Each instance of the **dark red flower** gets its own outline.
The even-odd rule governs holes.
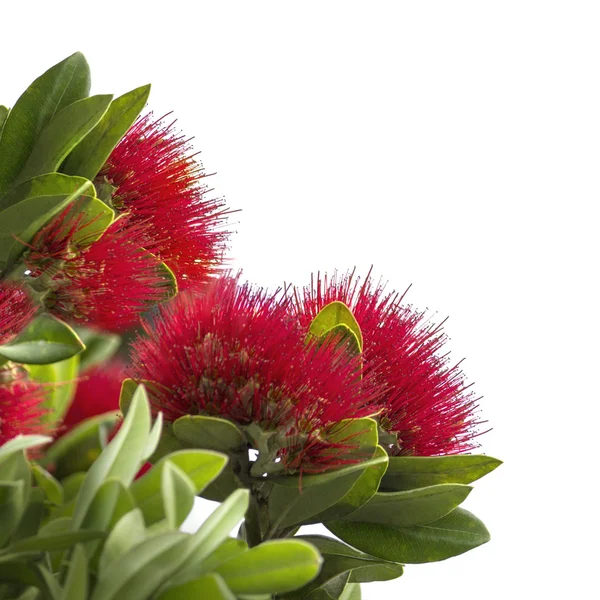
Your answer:
[[[96,238],[92,223],[84,222],[82,215],[67,209],[36,235],[25,257],[30,285],[43,293],[45,306],[47,310],[66,320],[80,323],[108,331],[122,331],[136,324],[140,314],[156,303],[166,299],[169,292],[169,283],[163,272],[160,261],[142,248],[147,229],[142,225],[131,225],[126,214],[111,224],[97,241],[89,242]]]
[[[12,340],[28,323],[39,309],[22,287],[9,283],[4,282],[0,284],[0,344],[6,343]]]
[[[98,177],[116,188],[112,196],[112,203],[117,210],[130,212],[132,224],[147,223],[151,225],[145,247],[167,263],[176,275],[180,289],[194,287],[215,273],[222,259],[228,234],[223,228],[226,212],[222,201],[204,198],[207,191],[203,184],[204,172],[201,165],[195,161],[189,141],[175,131],[173,122],[167,123],[164,118],[153,120],[151,113],[140,119],[132,126],[113,151]]]
[[[46,399],[45,387],[28,379],[26,371],[20,367],[3,365],[0,369],[0,445],[19,435],[48,433],[48,426],[43,422],[43,418],[47,411],[43,405]]]
[[[63,434],[85,420],[98,415],[110,412],[119,413],[119,401],[122,382],[125,377],[125,364],[121,361],[116,359],[92,368],[81,375],[78,381],[76,394],[63,419]]]
[[[369,272],[362,285],[352,272],[340,277],[336,274],[330,279],[317,277],[308,288],[296,292],[296,304],[301,324],[306,328],[321,309],[334,300],[341,301],[351,309],[360,326],[364,342],[363,353],[366,371],[372,374],[387,389],[380,402],[382,410],[381,423],[384,428],[398,434],[400,453],[422,456],[454,454],[469,451],[475,448],[476,426],[480,424],[475,415],[478,400],[470,390],[458,363],[452,366],[445,346],[447,338],[440,325],[431,324],[424,313],[402,304],[403,296],[396,293],[385,293],[383,284],[374,284]]]
[[[201,296],[181,295],[168,305],[160,308],[158,316],[145,324],[146,336],[138,339],[132,348],[133,378],[153,380],[157,385],[153,393],[154,408],[162,411],[166,420],[171,421],[188,414],[200,414],[224,417],[241,425],[258,424],[263,430],[278,431],[287,439],[279,457],[287,468],[306,472],[321,471],[342,464],[346,459],[344,451],[353,444],[339,444],[339,453],[332,452],[333,446],[326,441],[328,432],[339,420],[372,414],[372,403],[375,390],[367,377],[361,380],[358,361],[333,344],[305,344],[306,335],[290,315],[289,300],[278,294],[269,294],[238,283],[235,279],[222,278],[212,283]]]

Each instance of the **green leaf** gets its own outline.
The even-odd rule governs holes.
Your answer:
[[[22,201],[17,203],[0,213],[0,269],[6,269],[12,265],[25,250],[39,230],[49,221],[75,200],[86,193],[93,187],[91,182],[86,182],[69,194],[47,195],[35,197],[29,197]]]
[[[0,138],[0,192],[0,198],[4,195],[14,181],[31,152],[40,133],[55,114],[73,102],[85,97],[89,94],[90,81],[89,68],[85,59],[81,53],[75,53],[51,68],[33,82],[17,101],[8,116]]]
[[[60,532],[55,534],[39,535],[19,541],[1,551],[14,553],[18,552],[41,551],[49,551],[66,549],[70,548],[79,543],[103,538],[105,534],[100,530],[83,529],[76,531]]]
[[[381,479],[386,471],[388,464],[388,456],[385,450],[378,445],[375,456],[383,458],[384,462],[371,467],[364,470],[356,482],[344,497],[339,502],[311,518],[311,521],[318,523],[340,519],[353,512],[369,501],[378,490]]]
[[[51,437],[40,435],[19,435],[0,446],[0,464],[9,456],[17,452],[45,444],[52,441]]]
[[[365,469],[387,462],[387,457],[380,456],[371,460],[353,464],[338,470],[316,475],[305,476],[301,478],[294,476],[281,477],[272,479],[274,486],[269,498],[269,512],[270,520],[277,529],[282,529],[297,524],[313,522],[312,518],[338,502],[350,491]]]
[[[44,196],[53,196],[62,195],[69,196],[73,191],[78,189],[85,184],[89,186],[88,194],[95,197],[96,193],[94,186],[86,178],[65,175],[61,173],[52,172],[40,175],[27,180],[14,188],[5,195],[0,201],[0,212],[28,198]]]
[[[91,467],[81,488],[73,517],[73,527],[77,528],[81,525],[97,491],[102,484],[103,480],[109,477],[115,477],[128,486],[131,482],[139,469],[148,438],[150,427],[150,411],[147,396],[143,386],[139,386],[134,395],[130,409],[120,429],[114,438]]]
[[[32,472],[37,485],[43,490],[45,495],[51,503],[58,505],[63,504],[64,496],[62,486],[54,477],[39,465],[33,464],[32,467]]]
[[[122,555],[135,545],[143,541],[146,535],[145,525],[142,513],[139,509],[134,509],[123,516],[115,525],[105,543],[99,562],[99,575],[102,577],[115,566]]]
[[[310,324],[309,331],[309,336],[313,336],[317,338],[321,338],[327,335],[339,325],[345,326],[357,339],[359,351],[362,352],[363,346],[363,338],[359,325],[350,309],[343,303],[339,301],[333,301],[322,308]]]
[[[77,229],[70,238],[71,243],[87,247],[100,238],[108,227],[113,221],[115,217],[115,211],[101,200],[95,197],[84,196],[77,201],[73,203],[69,211],[65,217],[65,221],[69,222],[73,219],[79,219]]]
[[[50,411],[43,416],[47,422],[54,424],[58,422],[65,414],[74,396],[76,389],[76,384],[78,373],[79,355],[75,355],[68,359],[50,364],[40,365],[25,365],[31,378],[39,382],[50,384],[46,386],[46,399],[44,406]]]
[[[1,139],[2,132],[4,125],[9,113],[9,109],[5,106],[4,105],[0,105],[0,137]]]
[[[232,493],[236,490],[245,487],[239,478],[235,475],[232,467],[233,463],[237,463],[237,455],[229,456],[229,461],[219,476],[206,487],[200,494],[203,498],[217,502],[222,502]]]
[[[92,329],[78,326],[74,329],[84,344],[86,349],[80,354],[80,372],[83,372],[108,360],[116,353],[121,343],[120,335],[99,331]]]
[[[363,583],[375,581],[386,581],[400,577],[403,573],[403,564],[383,560],[356,550],[337,540],[324,536],[302,536],[298,538],[308,542],[317,548],[324,560],[324,564],[318,577],[298,593],[317,589],[321,587],[326,588],[329,583],[342,575],[346,575],[345,579],[359,583]]]
[[[288,539],[265,542],[237,556],[226,562],[217,569],[217,573],[221,576],[232,591],[237,594],[283,593],[294,590],[308,583],[318,574],[322,561],[321,557],[314,547],[305,541]]]
[[[168,524],[174,529],[179,528],[190,512],[194,504],[195,493],[195,489],[194,485],[184,472],[169,461],[166,461],[162,471],[162,485],[161,487],[165,514]]]
[[[3,517],[0,520],[0,548],[9,539],[12,533],[17,527],[25,508],[25,504],[24,491],[25,485],[23,481],[2,481],[0,484],[0,513]]]
[[[70,564],[61,598],[61,600],[87,600],[88,596],[88,563],[83,546],[77,545],[71,555]]]
[[[66,173],[84,176],[92,181],[101,169],[117,144],[134,122],[146,103],[150,92],[150,84],[135,89],[113,100],[108,109],[100,121],[90,132],[73,150],[66,159],[62,170]]]
[[[237,451],[246,446],[243,435],[236,425],[227,420],[214,417],[197,415],[186,415],[173,422],[173,432],[178,439],[187,446],[227,452]]]
[[[98,95],[78,100],[63,108],[42,130],[34,143],[28,158],[15,181],[15,185],[41,174],[55,172],[70,152],[95,126],[105,113],[112,99],[112,95]]]
[[[0,355],[15,362],[34,364],[48,364],[65,360],[82,351],[85,347],[83,343],[72,328],[52,315],[42,314],[37,317],[13,340],[8,344],[0,346]]]
[[[166,516],[164,508],[162,492],[162,483],[163,471],[167,463],[172,464],[183,472],[191,481],[194,487],[194,494],[198,494],[212,481],[218,476],[227,462],[227,456],[210,451],[190,449],[173,453],[162,459],[140,478],[134,481],[131,487],[131,492],[137,505],[143,512],[145,520],[148,525],[159,521]]]
[[[101,437],[114,426],[118,419],[118,413],[115,411],[95,416],[80,423],[60,438],[47,450],[43,460],[44,465],[54,465],[57,476],[62,479],[68,475],[88,470],[92,464],[98,457],[102,449],[101,443]]]
[[[443,560],[463,553],[489,541],[489,533],[482,522],[472,514],[462,508],[457,508],[444,517],[432,523],[410,527],[397,527],[373,523],[338,521],[324,524],[329,530],[344,541],[358,549],[389,561],[408,563],[422,563]]]
[[[99,576],[96,587],[89,600],[147,600],[173,573],[177,569],[183,549],[189,536],[180,532],[170,532],[163,534],[156,535],[133,546],[120,557],[118,569],[109,569]]]
[[[248,546],[246,542],[240,539],[234,538],[228,538],[206,558],[199,567],[198,574],[203,573],[209,573],[215,571],[218,567],[234,557],[248,550]],[[177,576],[181,576],[180,572]]]
[[[249,502],[249,493],[247,489],[234,491],[222,504],[220,504],[202,524],[195,534],[188,536],[188,541],[182,561],[178,569],[177,578],[182,579],[187,578],[181,574],[197,572],[201,568],[203,561],[215,551],[227,538],[230,532],[243,518],[248,508]]]
[[[361,588],[359,583],[349,583],[344,590],[343,594],[341,595],[339,600],[361,600],[362,597],[361,592]]]
[[[213,573],[201,576],[200,578],[172,587],[158,597],[158,600],[194,600],[198,599],[223,600],[236,600],[236,596],[231,592],[223,580],[219,575]]]
[[[43,521],[47,516],[47,508],[45,504],[45,496],[40,488],[34,488],[29,491],[28,503],[16,529],[12,532],[11,543],[15,543],[29,537],[37,535]]]
[[[484,455],[454,455],[438,457],[417,457],[411,456],[391,457],[388,469],[382,481],[381,486],[382,491],[400,491],[446,483],[453,483],[468,484],[482,477],[502,464],[500,460]]]
[[[432,486],[399,492],[383,493],[377,493],[365,504],[349,515],[343,520],[377,523],[402,527],[425,524],[438,520],[453,510],[466,499],[472,488],[466,485],[458,484],[441,484]]]

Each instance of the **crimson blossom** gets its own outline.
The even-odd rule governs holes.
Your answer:
[[[47,411],[43,405],[46,399],[46,391],[42,385],[28,379],[26,371],[21,367],[9,363],[0,367],[0,445],[19,435],[48,433],[48,426],[44,423],[43,418]]]
[[[222,201],[205,197],[207,191],[202,179],[206,176],[201,165],[195,159],[189,141],[175,131],[172,123],[167,123],[164,118],[154,120],[151,113],[138,119],[116,146],[96,179],[97,183],[108,182],[113,188],[111,204],[118,211],[128,211],[131,225],[142,223],[150,225],[144,247],[165,262],[174,271],[180,290],[196,287],[217,271],[222,259],[229,234],[223,228],[227,212]]]
[[[37,233],[24,257],[24,262],[27,268],[27,282],[39,295],[48,311],[63,319],[108,331],[122,331],[136,324],[141,313],[167,297],[169,283],[164,274],[160,261],[141,247],[146,234],[146,228],[142,225],[131,225],[126,214],[114,221],[98,239],[94,231],[94,221],[86,222],[84,215],[68,208]]]
[[[389,449],[392,453],[425,456],[453,454],[467,452],[477,447],[474,438],[479,435],[476,428],[479,423],[475,414],[478,400],[470,390],[459,364],[451,365],[445,346],[447,338],[440,325],[431,324],[425,314],[402,304],[403,296],[396,293],[385,293],[383,284],[375,284],[369,272],[362,284],[351,272],[345,275],[313,279],[309,287],[295,290],[295,310],[301,324],[306,328],[319,311],[332,301],[341,301],[351,309],[361,329],[364,342],[363,352],[365,371],[371,373],[386,389],[380,401],[382,427],[398,437],[398,445]]]
[[[166,421],[173,421],[184,415],[210,415],[228,419],[241,426],[258,425],[262,430],[280,433],[281,442],[277,458],[288,472],[319,472],[348,463],[352,440],[344,439],[335,444],[327,438],[341,419],[371,416],[377,388],[368,376],[361,379],[359,358],[347,354],[342,346],[325,343],[319,346],[306,343],[306,334],[290,316],[289,300],[280,294],[270,294],[239,283],[234,278],[220,278],[209,284],[201,295],[181,295],[158,311],[158,316],[144,325],[146,335],[134,342],[132,354],[132,377],[137,380],[152,380],[152,406],[162,412]]]
[[[122,381],[126,377],[125,372],[126,368],[125,363],[118,359],[114,359],[100,365],[93,367],[81,375],[77,383],[76,393],[63,419],[62,434],[66,433],[85,420],[95,416],[110,412],[119,413],[119,403]]]
[[[4,282],[0,282],[0,344],[8,343],[24,328],[37,312],[38,308],[33,301],[22,287],[14,284]]]

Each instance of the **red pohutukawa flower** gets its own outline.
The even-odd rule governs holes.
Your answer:
[[[110,412],[119,413],[119,401],[122,382],[125,377],[125,364],[117,358],[108,362],[92,368],[81,375],[78,381],[76,394],[63,419],[62,433],[64,434],[80,423],[92,417]]]
[[[145,247],[155,254],[174,271],[181,289],[194,287],[215,273],[222,259],[228,234],[223,229],[226,212],[222,200],[205,199],[206,189],[202,181],[205,176],[202,166],[195,161],[189,141],[174,130],[173,123],[168,123],[163,119],[153,120],[151,112],[137,121],[117,145],[98,176],[116,188],[112,196],[112,204],[117,210],[130,212],[132,224],[147,223],[151,225]]]
[[[44,387],[38,383],[29,380],[26,372],[21,367],[4,365],[0,370],[0,446],[17,435],[48,433],[48,428],[42,420],[47,410],[42,406],[47,397]]]
[[[278,294],[271,295],[246,285],[239,285],[235,279],[220,278],[212,283],[198,296],[182,295],[161,309],[153,321],[145,323],[146,336],[134,342],[132,354],[133,379],[155,381],[152,392],[154,408],[162,411],[166,420],[171,421],[188,414],[212,415],[229,419],[241,425],[258,424],[264,430],[284,432],[286,442],[278,457],[289,471],[322,472],[348,461],[346,451],[353,443],[330,444],[327,440],[327,433],[333,425],[343,419],[371,415],[375,387],[368,377],[361,379],[359,361],[334,344],[312,345],[305,344],[306,334],[290,316],[289,300]]]
[[[0,284],[0,345],[10,341],[23,329],[33,317],[38,309],[32,300],[22,287],[9,283],[4,282]]]
[[[341,301],[351,309],[361,329],[364,343],[363,351],[365,372],[370,372],[386,388],[379,405],[382,409],[381,424],[386,429],[397,434],[400,446],[392,452],[422,456],[442,455],[466,452],[478,447],[474,440],[478,434],[476,427],[479,423],[475,415],[477,399],[471,391],[458,364],[451,366],[447,352],[444,348],[447,338],[440,325],[430,324],[424,313],[401,304],[403,297],[396,293],[385,293],[383,284],[374,284],[369,273],[362,285],[352,272],[340,277],[336,274],[330,279],[317,277],[308,288],[296,292],[296,306],[302,325],[307,327],[322,307],[335,300]]]
[[[28,279],[38,292],[45,292],[44,301],[46,309],[63,319],[110,331],[122,331],[136,324],[140,314],[156,303],[165,300],[169,292],[169,283],[157,258],[143,249],[142,244],[146,235],[146,226],[131,224],[126,214],[113,222],[97,241],[89,242],[95,239],[93,222],[85,222],[83,216],[67,209],[36,235],[24,259],[28,269]]]

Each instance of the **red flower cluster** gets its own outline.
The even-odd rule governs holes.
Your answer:
[[[0,285],[0,344],[4,344],[10,342],[33,317],[38,309],[25,291],[19,286],[13,284],[2,282]]]
[[[429,324],[424,314],[401,304],[402,296],[394,293],[385,294],[383,285],[374,283],[369,273],[361,286],[352,272],[345,275],[313,280],[310,287],[295,291],[297,313],[303,327],[307,328],[314,317],[324,306],[335,300],[345,303],[352,311],[359,324],[363,335],[365,368],[386,390],[379,401],[382,426],[399,436],[400,453],[421,456],[454,454],[469,451],[475,448],[476,427],[479,423],[475,416],[477,397],[470,391],[458,364],[450,366],[448,355],[443,349],[447,339],[440,325]]]
[[[194,297],[183,295],[160,310],[158,316],[145,324],[146,336],[137,340],[132,351],[132,376],[136,379],[148,379],[158,384],[153,396],[154,408],[162,411],[166,420],[171,421],[188,414],[204,414],[227,418],[241,425],[257,423],[265,430],[284,431],[288,440],[279,457],[287,469],[308,472],[322,471],[346,463],[345,451],[352,443],[335,445],[327,442],[327,433],[333,425],[343,419],[370,415],[376,391],[369,378],[360,379],[360,362],[335,344],[306,345],[306,333],[290,315],[289,299],[241,285],[234,279],[223,278],[212,283],[203,294]]]
[[[25,371],[20,367],[13,367],[2,366],[0,370],[0,446],[19,434],[29,434],[48,433],[48,428],[43,422],[43,417],[46,412],[42,404],[46,399],[45,389],[39,384],[29,380]]]
[[[142,249],[147,229],[140,225],[131,225],[127,216],[115,220],[97,241],[89,242],[96,237],[93,230],[94,222],[84,222],[84,216],[69,208],[39,231],[24,258],[30,280],[44,292],[44,303],[47,310],[64,319],[111,331],[120,331],[136,324],[140,314],[152,305],[165,299],[168,292],[165,288],[168,283],[161,271],[161,263],[156,257]]]
[[[125,377],[125,364],[117,359],[92,368],[81,376],[77,384],[76,394],[63,419],[63,435],[85,420],[95,416],[110,412],[118,413],[120,393],[122,382]]]
[[[222,201],[206,199],[202,179],[206,176],[200,164],[195,161],[189,143],[174,130],[173,123],[166,124],[163,119],[153,120],[149,113],[134,124],[113,151],[99,175],[116,188],[111,202],[118,211],[128,211],[132,224],[149,224],[145,248],[155,254],[173,270],[181,289],[194,287],[215,273],[222,260],[228,233],[222,230],[227,211]]]

